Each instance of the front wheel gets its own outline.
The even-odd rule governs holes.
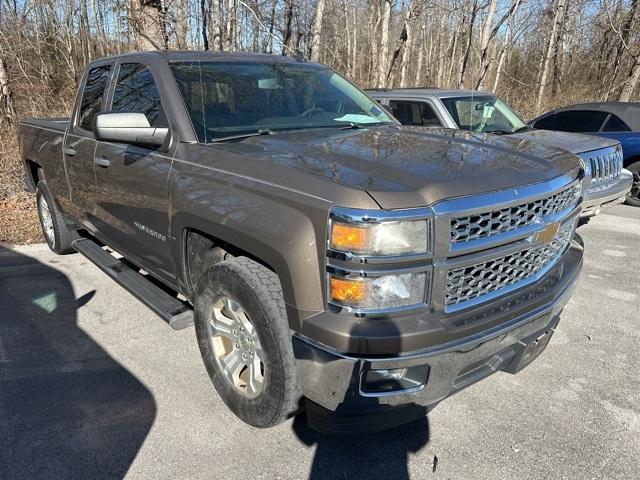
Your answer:
[[[217,263],[203,274],[197,286],[194,301],[196,335],[205,366],[216,390],[227,406],[244,422],[257,427],[269,427],[277,425],[296,413],[300,398],[291,340],[280,283],[277,275],[263,266],[245,257],[238,257]]]
[[[625,202],[629,205],[637,207],[640,207],[640,160],[626,167],[632,173],[633,177],[633,182],[632,187],[629,193],[627,194]]]

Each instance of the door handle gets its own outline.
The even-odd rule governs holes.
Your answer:
[[[68,156],[75,156],[76,154],[76,150],[72,148],[66,147],[64,148],[63,149],[63,153]]]
[[[107,159],[102,157],[98,157],[94,159],[94,163],[99,166],[105,168],[109,167],[111,164],[110,160]]]

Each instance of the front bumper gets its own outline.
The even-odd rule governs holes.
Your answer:
[[[559,320],[559,314],[569,299],[576,285],[582,265],[582,246],[576,239],[557,266],[546,275],[557,277],[548,301],[514,317],[508,321],[472,335],[417,351],[382,357],[364,357],[347,355],[297,334],[292,339],[300,381],[307,403],[306,407],[309,424],[318,431],[348,433],[383,430],[412,420],[428,412],[442,400],[499,370],[515,373],[525,366],[542,351]],[[418,388],[404,391],[391,391],[373,394],[363,392],[363,381],[369,370],[413,368],[423,368],[427,371],[426,382]],[[546,333],[548,338],[533,358],[526,347]],[[549,278],[542,278],[538,284],[544,283]]]
[[[622,169],[621,174],[612,182],[604,185],[592,186],[585,189],[583,201],[583,209],[580,216],[583,218],[593,216],[599,214],[603,208],[607,208],[624,202],[626,196],[629,192],[631,188],[633,179],[632,174],[628,170]]]

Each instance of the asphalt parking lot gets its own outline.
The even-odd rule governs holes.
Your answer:
[[[586,243],[585,265],[580,283],[545,354],[517,376],[499,373],[443,402],[425,420],[374,436],[337,438],[318,435],[297,418],[271,430],[254,429],[236,419],[217,396],[202,365],[192,329],[176,332],[79,254],[58,258],[43,245],[0,248],[0,478],[169,478],[260,479],[545,478],[639,478],[640,467],[640,209],[618,205],[579,229]]]

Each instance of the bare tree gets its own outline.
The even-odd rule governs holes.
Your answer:
[[[377,88],[384,88],[387,79],[388,67],[389,57],[388,59],[389,45],[389,29],[391,14],[391,0],[383,0],[381,20],[381,28],[380,51],[377,76]]]
[[[285,0],[285,7],[284,22],[282,48],[282,55],[284,55],[289,51],[291,51],[292,31],[294,0]]]
[[[311,61],[317,62],[319,61],[320,45],[324,12],[325,4],[325,0],[318,0],[315,11],[313,27],[312,34],[312,40],[310,48],[310,57]]]
[[[141,50],[147,50],[164,49],[168,48],[168,40],[166,26],[166,12],[163,0],[131,0],[131,8],[130,21],[136,36],[137,47]]]
[[[0,57],[0,128],[5,124],[12,125],[15,123],[16,114],[13,105],[12,93],[10,89],[9,80],[6,69],[6,65],[4,59]]]
[[[618,101],[623,102],[629,102],[631,99],[633,93],[637,86],[640,79],[640,58],[636,57],[634,61],[631,69],[620,94]]]
[[[480,73],[476,85],[476,89],[480,89],[484,88],[484,84],[492,59],[489,53],[490,42],[495,38],[499,30],[507,19],[511,18],[517,11],[522,0],[512,0],[508,11],[492,27],[493,18],[495,14],[495,10],[497,5],[497,0],[490,0],[487,14],[484,21],[480,40]]]
[[[540,81],[537,94],[535,106],[535,110],[538,114],[540,112],[546,89],[551,65],[556,49],[556,43],[558,39],[558,33],[562,26],[562,20],[564,17],[564,5],[566,0],[557,0],[555,4],[553,20],[552,25],[552,29],[548,38],[547,46],[541,71]]]
[[[187,34],[188,28],[187,24],[188,18],[187,16],[188,2],[187,0],[177,0],[176,5],[176,27],[177,47],[182,50],[187,48]],[[207,25],[206,24],[203,20],[203,25]]]

